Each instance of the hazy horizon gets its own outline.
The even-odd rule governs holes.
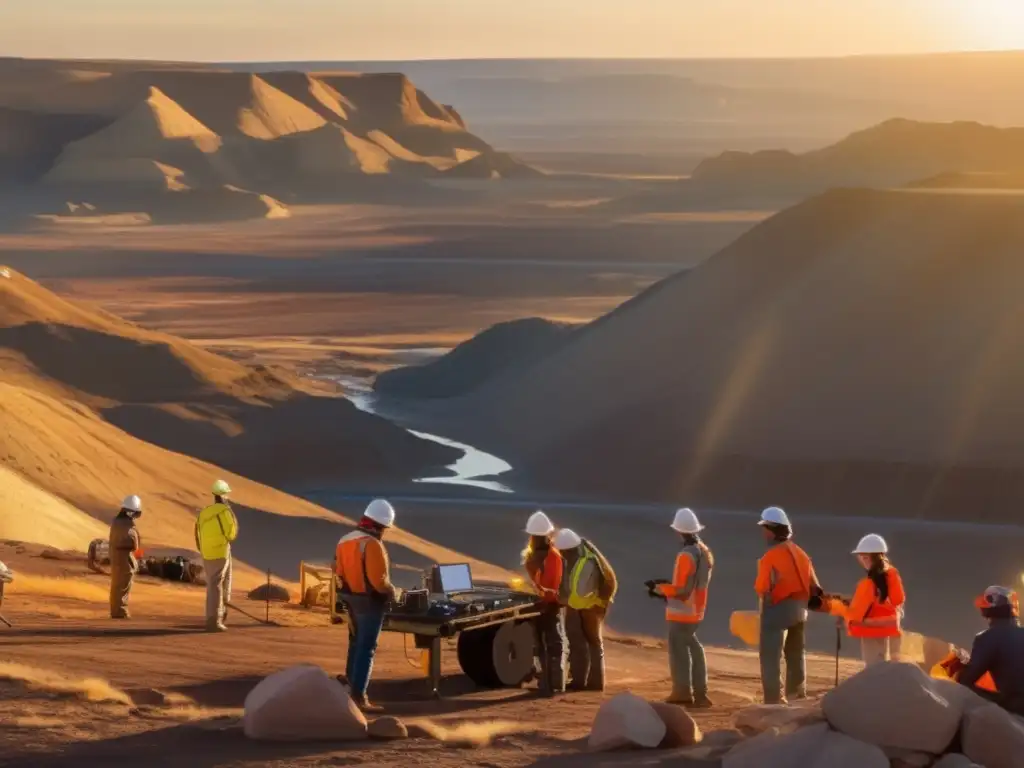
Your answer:
[[[1024,49],[1024,4],[1018,0],[861,0],[854,5],[811,1],[797,5],[781,0],[721,0],[713,6],[692,0],[561,0],[557,5],[541,0],[432,0],[378,0],[344,7],[333,0],[263,0],[257,5],[236,0],[178,0],[172,6],[142,7],[134,0],[38,0],[32,5],[0,7],[0,55],[36,58],[91,58],[217,62],[345,60],[352,61],[515,59],[675,59],[806,58],[999,51]]]

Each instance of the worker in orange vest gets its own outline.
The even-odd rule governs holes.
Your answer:
[[[852,599],[848,604],[837,600],[832,602],[831,612],[845,620],[849,636],[860,639],[863,659],[866,665],[887,661],[899,656],[902,633],[902,617],[906,598],[899,571],[889,563],[887,542],[878,534],[869,534],[862,538],[853,553],[867,573],[857,586]]]
[[[652,590],[666,599],[666,617],[669,627],[669,659],[672,682],[672,691],[667,702],[699,708],[710,708],[712,703],[708,696],[708,678],[705,651],[696,634],[705,614],[708,589],[714,564],[712,552],[700,538],[698,533],[704,529],[694,512],[687,507],[677,511],[670,527],[680,535],[682,547],[676,558],[672,583],[655,584]]]
[[[770,704],[784,704],[787,698],[806,699],[806,666],[805,629],[808,616],[807,606],[811,596],[823,594],[809,555],[792,541],[792,526],[784,510],[778,507],[769,507],[763,511],[759,522],[769,549],[759,561],[755,587],[761,603],[760,644],[759,652],[764,702]],[[786,663],[785,699],[782,690],[782,660],[784,654]]]
[[[380,635],[382,631],[388,603],[396,597],[396,589],[391,582],[389,558],[382,541],[387,532],[394,524],[395,512],[390,503],[382,499],[376,499],[367,506],[356,530],[341,538],[336,548],[335,569],[339,599],[346,604],[349,615],[349,642],[345,677],[349,685],[354,702],[365,712],[382,711],[368,701],[367,692]]]
[[[542,612],[535,622],[540,663],[539,689],[542,694],[548,696],[564,693],[566,686],[566,654],[567,644],[565,624],[565,609],[560,592],[565,567],[563,557],[551,542],[556,528],[544,512],[538,510],[528,519],[525,532],[530,536],[529,544],[523,554],[523,562],[528,575],[540,594],[542,601]]]

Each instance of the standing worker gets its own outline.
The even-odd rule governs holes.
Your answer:
[[[810,597],[823,595],[809,555],[792,541],[792,527],[784,510],[778,507],[769,507],[763,511],[759,522],[769,549],[759,561],[755,589],[761,602],[760,645],[759,651],[764,701],[768,704],[782,704],[788,699],[806,699],[806,668],[805,631]],[[785,699],[782,693],[782,659],[784,653],[786,661]]]
[[[849,636],[861,639],[863,661],[867,665],[887,661],[899,656],[902,633],[901,625],[905,599],[903,584],[898,571],[889,563],[887,542],[879,534],[869,534],[862,538],[853,553],[867,573],[857,586],[849,606],[837,601],[833,603],[833,613],[845,619]]]
[[[528,520],[525,531],[530,537],[529,543],[522,556],[526,571],[541,595],[543,603],[541,615],[535,620],[541,669],[539,683],[539,689],[542,694],[548,696],[564,693],[566,657],[565,612],[560,593],[564,570],[563,558],[551,542],[555,529],[553,524],[544,512],[538,510]]]
[[[1024,717],[1024,630],[1019,623],[1020,611],[1018,595],[1011,589],[1000,586],[990,586],[974,603],[989,624],[989,628],[975,637],[968,665],[959,674],[958,681],[983,697],[996,703],[1011,713]],[[989,675],[996,690],[992,691],[980,683]]]
[[[570,683],[566,688],[578,691],[603,691],[605,686],[605,666],[603,636],[603,627],[609,606],[617,590],[616,576],[609,562],[593,544],[570,529],[560,529],[554,538],[553,545],[564,558],[565,565],[562,583],[562,602],[567,603],[566,626],[569,648]]]
[[[666,619],[669,625],[669,659],[672,682],[672,691],[667,702],[699,708],[710,708],[712,703],[708,696],[708,678],[705,651],[696,634],[705,614],[708,590],[714,565],[713,554],[699,536],[703,528],[694,512],[687,507],[677,511],[670,527],[680,535],[682,547],[676,558],[672,582],[656,584],[652,590],[666,599]]]
[[[369,702],[367,692],[380,635],[383,628],[388,601],[395,598],[396,590],[390,579],[390,567],[388,555],[383,543],[384,534],[394,525],[395,512],[391,504],[384,499],[375,499],[368,505],[356,529],[339,540],[336,550],[335,565],[338,592],[347,606],[350,620],[349,642],[345,676],[348,680],[353,701],[365,712],[378,712],[382,710]]]
[[[130,619],[128,604],[135,574],[138,570],[137,555],[141,555],[141,539],[135,522],[142,515],[142,504],[139,496],[133,495],[124,499],[119,512],[111,524],[109,535],[109,552],[111,568],[110,604],[111,619]]]
[[[231,598],[232,572],[231,544],[238,536],[238,523],[227,499],[232,490],[224,480],[217,480],[212,487],[214,503],[200,511],[195,526],[196,545],[203,559],[206,582],[206,629],[210,632],[226,632],[227,608]]]

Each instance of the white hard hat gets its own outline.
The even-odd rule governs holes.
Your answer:
[[[681,508],[676,513],[673,521],[670,527],[677,532],[684,534],[696,534],[704,528],[700,523],[696,515],[692,509],[686,508]]]
[[[232,490],[226,481],[219,479],[214,482],[211,490],[214,495],[219,496],[225,496],[231,494]]]
[[[542,511],[537,511],[530,516],[527,522],[525,532],[530,535],[535,536],[548,536],[554,532],[555,528],[548,516]]]
[[[582,541],[580,536],[570,529],[561,529],[555,536],[552,543],[555,548],[559,550],[571,550],[581,545]]]
[[[121,505],[122,509],[126,509],[135,512],[142,512],[142,501],[138,495],[130,495],[124,499]]]
[[[767,508],[762,513],[758,525],[779,525],[791,527],[790,521],[787,515],[783,509],[779,507],[772,506]]]
[[[855,550],[851,554],[886,554],[888,551],[887,543],[883,537],[877,534],[869,534],[861,538]]]
[[[369,504],[364,512],[364,517],[375,522],[384,527],[390,527],[394,524],[395,516],[395,512],[393,507],[388,501],[381,499],[375,499]]]

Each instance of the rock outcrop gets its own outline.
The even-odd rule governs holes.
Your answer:
[[[265,678],[245,698],[243,725],[245,735],[254,740],[285,741],[325,740],[336,741],[361,740],[367,738],[367,721],[342,686],[318,667],[302,665],[290,668]]]

